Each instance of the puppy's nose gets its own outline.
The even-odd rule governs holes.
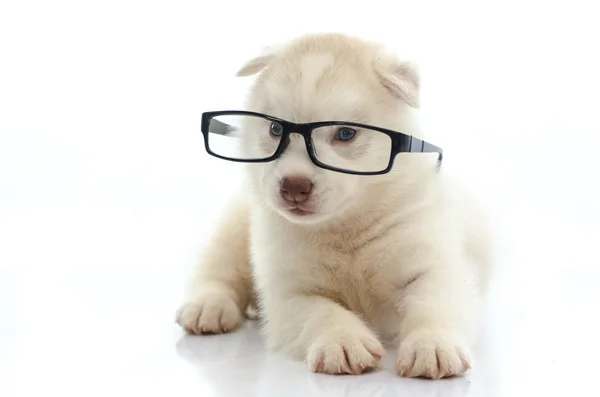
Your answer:
[[[303,202],[307,200],[312,190],[312,182],[308,179],[304,177],[284,177],[281,181],[280,193],[283,199],[287,201],[292,203],[296,203]]]

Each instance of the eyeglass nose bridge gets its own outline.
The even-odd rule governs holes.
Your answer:
[[[301,123],[293,123],[289,122],[291,123],[287,123],[286,129],[289,131],[288,135],[295,134],[293,133],[298,134],[302,136],[306,139],[310,138],[311,132],[313,128],[313,126],[309,124]]]
[[[291,139],[290,139],[293,134],[296,134],[304,138],[305,147],[310,158],[314,161],[315,155],[315,148],[312,141],[311,135],[314,128],[313,126],[306,124],[301,124],[289,123],[287,132],[284,136],[280,151],[282,155],[288,147],[290,143]]]

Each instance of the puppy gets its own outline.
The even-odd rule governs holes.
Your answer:
[[[491,240],[485,218],[474,203],[423,154],[401,153],[396,157],[392,171],[382,175],[352,175],[319,168],[310,161],[303,138],[293,133],[283,155],[273,162],[246,164],[247,186],[234,197],[206,249],[189,286],[186,300],[177,313],[177,322],[190,333],[228,333],[241,325],[247,308],[257,306],[269,348],[306,362],[312,372],[358,374],[377,367],[386,345],[397,346],[397,371],[401,376],[437,379],[462,374],[472,366],[471,349],[477,338],[478,324],[492,265]],[[237,76],[258,75],[249,95],[247,109],[294,122],[338,120],[358,122],[404,132],[423,139],[415,115],[419,105],[419,73],[412,64],[397,59],[375,43],[339,34],[316,34],[303,36],[276,48],[272,48],[244,65]],[[260,143],[268,129],[246,128],[243,148],[251,157],[264,156]],[[282,185],[291,179],[306,187],[301,204],[289,199]],[[376,140],[366,143],[368,151],[383,151]]]

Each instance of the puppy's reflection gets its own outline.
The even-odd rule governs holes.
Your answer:
[[[176,350],[178,355],[196,367],[203,379],[213,387],[216,396],[255,396],[257,380],[261,378],[261,374],[263,370],[265,354],[265,348],[256,321],[247,321],[243,328],[229,334],[196,336],[192,335],[183,335],[176,344]]]
[[[313,384],[319,395],[353,397],[385,397],[392,396],[411,397],[415,396],[424,397],[463,397],[468,395],[471,383],[465,378],[433,381],[420,379],[408,379],[399,377],[392,372],[386,371],[386,373],[344,377],[330,377],[315,375],[313,379]]]

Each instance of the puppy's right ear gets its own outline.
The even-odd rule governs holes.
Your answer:
[[[271,61],[273,60],[277,53],[279,48],[278,46],[274,46],[263,49],[262,54],[246,62],[242,67],[236,74],[237,77],[243,77],[252,75],[256,74],[260,72],[270,65]]]
[[[410,62],[406,62],[400,61],[393,57],[386,56],[378,58],[375,64],[375,70],[382,84],[393,93],[404,100],[410,106],[414,108],[419,108],[420,75],[415,65]]]

